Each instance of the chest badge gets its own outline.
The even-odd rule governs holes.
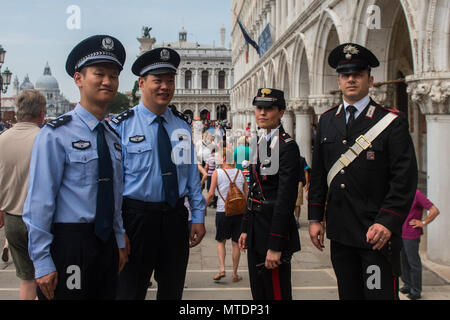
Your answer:
[[[91,143],[88,141],[78,140],[80,141],[72,142],[72,143],[73,148],[80,150],[84,150],[89,148],[91,147]]]
[[[366,158],[367,156],[367,160],[375,160],[375,152],[373,151],[367,151]]]
[[[135,135],[137,136],[130,137],[129,140],[130,142],[135,143],[139,143],[145,140],[145,136],[143,135]]]

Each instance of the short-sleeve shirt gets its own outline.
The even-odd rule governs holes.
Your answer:
[[[415,239],[419,238],[423,233],[422,228],[413,228],[413,226],[410,226],[409,223],[412,219],[422,220],[423,209],[429,210],[433,205],[433,204],[423,193],[416,189],[416,194],[410,211],[403,225],[402,230],[402,238],[409,239]]]

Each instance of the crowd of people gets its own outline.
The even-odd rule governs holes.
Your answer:
[[[80,90],[80,100],[75,109],[44,125],[45,97],[36,90],[23,90],[18,97],[17,124],[0,135],[0,227],[5,226],[9,248],[3,248],[2,260],[7,260],[10,249],[21,285],[20,299],[145,299],[152,275],[158,284],[157,299],[182,299],[190,249],[200,244],[206,232],[204,221],[208,206],[216,209],[215,218],[218,264],[218,273],[210,280],[219,282],[225,275],[226,240],[232,240],[232,282],[242,281],[238,269],[241,252],[246,251],[251,291],[254,299],[292,299],[291,262],[293,255],[301,249],[299,235],[300,209],[307,198],[309,234],[314,247],[323,252],[325,229],[330,240],[331,263],[337,276],[339,299],[398,299],[398,292],[407,293],[410,299],[421,298],[421,267],[418,249],[423,227],[435,219],[440,212],[417,188],[417,168],[414,150],[405,119],[402,115],[378,105],[367,95],[374,80],[369,71],[380,64],[377,59],[367,48],[351,43],[340,45],[330,53],[329,64],[338,72],[338,83],[343,95],[343,102],[324,113],[315,127],[313,160],[310,166],[302,156],[296,142],[284,129],[281,121],[286,109],[285,92],[272,88],[259,88],[253,101],[258,132],[252,131],[250,122],[244,131],[231,130],[231,124],[226,121],[193,121],[170,106],[175,90],[175,75],[181,58],[172,48],[157,48],[144,53],[133,63],[132,72],[137,76],[142,98],[139,104],[106,122],[107,105],[115,96],[126,55],[123,45],[113,36],[97,35],[88,38],[76,45],[67,58],[66,71]],[[378,267],[379,279],[372,283],[368,269]],[[404,286],[399,289],[398,280],[402,268]],[[426,218],[422,219],[423,209],[430,211]]]

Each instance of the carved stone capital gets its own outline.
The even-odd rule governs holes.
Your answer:
[[[335,105],[341,102],[340,96],[336,95],[322,95],[320,96],[311,96],[308,101],[309,101],[309,106],[310,104],[313,108],[316,115],[320,115]]]
[[[380,87],[376,87],[370,88],[369,93],[370,97],[376,102],[382,105],[392,105],[394,92],[393,91],[393,87],[389,86],[384,86]]]
[[[411,101],[419,105],[422,113],[427,114],[450,114],[450,78],[423,77],[425,78],[411,78],[407,79],[408,86],[407,87],[407,91],[411,99]]]

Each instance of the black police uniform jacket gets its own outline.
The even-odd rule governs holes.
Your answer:
[[[309,220],[323,221],[325,214],[326,218],[327,238],[345,245],[362,248],[370,248],[374,246],[366,242],[366,234],[371,224],[378,223],[389,229],[392,233],[391,242],[396,248],[400,249],[402,225],[409,212],[417,188],[417,166],[414,148],[409,132],[407,119],[400,113],[395,120],[372,142],[372,146],[362,152],[351,164],[336,175],[328,189],[327,182],[327,174],[334,163],[355,143],[355,139],[366,132],[389,112],[393,111],[377,104],[372,100],[353,122],[347,134],[345,109],[339,105],[332,108],[321,116],[315,141],[308,201],[308,214]]]
[[[261,165],[259,155],[257,164],[250,164],[250,181],[248,205],[242,220],[242,232],[247,234],[247,245],[250,250],[255,250],[258,254],[265,255],[268,249],[289,253],[292,253],[300,250],[300,243],[298,231],[293,212],[294,212],[298,191],[299,176],[301,171],[300,158],[300,152],[297,144],[284,130],[280,125],[278,142],[279,146],[279,168],[277,174],[267,175],[261,175]],[[266,203],[270,203],[273,205],[265,207],[263,211],[258,213],[250,209],[253,195],[257,201],[261,200],[260,193],[260,185]],[[265,138],[259,140],[260,145],[267,142]],[[276,159],[271,159],[272,163]],[[252,152],[259,152],[255,150]]]

